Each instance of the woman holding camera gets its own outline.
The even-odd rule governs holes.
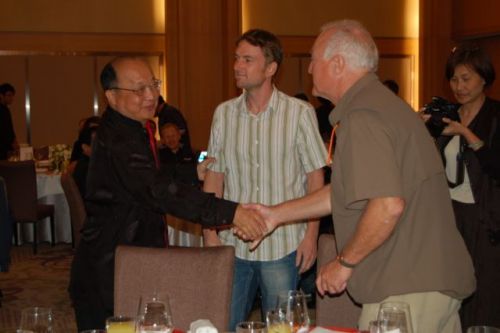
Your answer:
[[[495,72],[492,64],[485,52],[476,46],[463,45],[454,49],[447,61],[445,73],[453,93],[459,105],[458,111],[459,117],[458,122],[444,117],[443,122],[447,124],[436,141],[443,158],[458,229],[461,233],[474,262],[477,281],[477,291],[462,303],[461,314],[462,327],[466,328],[473,325],[487,325],[500,327],[500,226],[499,222],[500,214],[490,214],[492,209],[500,210],[500,195],[494,196],[500,192],[500,124],[500,102],[491,99],[486,96],[484,90],[492,84],[495,78]],[[423,115],[424,120],[429,120],[429,115]]]

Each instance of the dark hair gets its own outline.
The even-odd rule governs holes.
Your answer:
[[[92,135],[97,132],[97,127],[95,126],[93,127],[88,127],[82,130],[79,135],[78,140],[78,141],[80,145],[84,144],[91,145],[92,139]]]
[[[0,94],[4,95],[4,94],[8,92],[12,92],[14,95],[16,92],[14,86],[8,83],[4,83],[0,85]]]
[[[398,95],[399,91],[399,86],[395,80],[390,79],[383,81],[383,84],[389,88],[394,94]]]
[[[489,87],[494,82],[496,74],[490,58],[481,48],[474,44],[466,43],[455,47],[449,57],[446,65],[445,74],[448,81],[453,77],[456,67],[462,65],[472,68],[485,82],[485,87]]]
[[[251,29],[238,38],[236,45],[243,41],[245,41],[254,46],[258,46],[262,49],[267,62],[268,63],[276,62],[279,67],[283,59],[283,53],[280,41],[275,35],[270,32],[264,30],[258,29]]]
[[[101,119],[99,116],[93,116],[86,118],[84,122],[82,127],[82,131],[87,128],[93,128],[99,126]]]
[[[100,82],[103,90],[106,91],[111,89],[115,87],[117,81],[117,77],[116,72],[113,66],[113,64],[114,60],[112,61],[107,63],[104,67],[100,75]]]
[[[294,97],[308,102],[309,100],[308,96],[304,93],[303,92],[299,92],[294,95]]]

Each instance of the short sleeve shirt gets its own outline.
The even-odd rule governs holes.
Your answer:
[[[308,173],[321,168],[326,164],[326,151],[318,130],[317,120],[312,106],[306,102],[288,96],[274,88],[266,110],[256,115],[249,112],[246,105],[245,94],[219,105],[214,114],[208,150],[208,155],[215,157],[216,161],[209,168],[214,171],[224,173],[224,198],[241,203],[259,203],[272,205],[306,195]],[[224,244],[235,246],[237,257],[249,260],[267,261],[279,259],[296,250],[305,233],[307,225],[303,223],[295,223],[278,228],[270,236],[266,237],[256,250],[251,252],[248,249],[248,243],[242,242],[229,231],[220,231],[219,236]]]
[[[416,292],[439,291],[457,298],[464,298],[472,293],[475,287],[472,264],[462,239],[456,227],[443,167],[437,150],[423,123],[408,105],[393,94],[382,85],[374,74],[368,74],[347,91],[340,101],[330,117],[331,121],[339,124],[332,168],[332,209],[338,246],[341,250],[354,234],[359,220],[369,199],[384,197],[399,197],[405,200],[405,209],[391,236],[378,248],[364,259],[354,270],[347,287],[353,297],[362,304],[379,302],[389,296]]]

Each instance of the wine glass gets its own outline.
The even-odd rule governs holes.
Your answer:
[[[53,320],[52,313],[50,308],[36,307],[31,307],[22,310],[21,317],[20,327],[19,328],[20,332],[50,333],[52,333],[52,324]]]
[[[285,317],[291,327],[293,333],[303,333],[309,331],[310,322],[307,305],[306,295],[301,291],[291,290],[285,293],[280,293],[278,297],[278,304],[277,309],[282,311],[285,313]]]
[[[247,321],[249,322],[241,322],[237,324],[236,329],[236,333],[265,333],[266,331],[266,327],[265,323],[261,322],[251,321]]]
[[[275,309],[277,310],[272,310],[268,311],[266,315],[267,331],[269,333],[291,333],[291,327],[289,322],[287,321],[285,312],[280,309]]]
[[[168,296],[156,292],[152,292],[154,293],[142,295],[139,302],[137,332],[142,333],[156,332],[161,333],[171,333],[173,329],[172,317],[169,302]]]
[[[385,302],[380,305],[378,316],[378,320],[380,323],[380,327],[379,332],[382,333],[396,331],[394,332],[409,333],[413,333],[413,331],[410,313],[409,305],[404,302]]]

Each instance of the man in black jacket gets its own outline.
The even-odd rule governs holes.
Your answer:
[[[157,169],[157,155],[152,137],[148,136],[147,121],[154,117],[160,84],[145,61],[137,58],[120,57],[107,64],[101,74],[101,81],[109,106],[104,113],[93,145],[87,180],[86,206],[88,218],[82,230],[82,238],[74,259],[71,273],[70,292],[75,310],[78,330],[104,328],[106,317],[113,315],[113,301],[114,251],[119,244],[155,247],[164,247],[166,241],[164,216],[167,212],[185,219],[197,221],[205,226],[230,225],[233,221],[235,226],[247,229],[251,235],[258,236],[266,230],[259,215],[245,209],[235,203],[219,199],[210,194],[203,193],[191,187],[174,182],[168,173]]]

